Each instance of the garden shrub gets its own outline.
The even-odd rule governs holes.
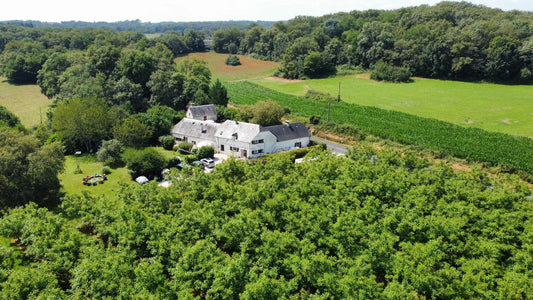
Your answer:
[[[205,158],[212,158],[214,155],[215,151],[214,147],[210,146],[203,146],[198,149],[197,154],[196,156],[198,160]]]
[[[138,150],[130,148],[125,151],[123,155],[123,159],[126,163],[132,177],[133,178],[140,176],[145,176],[151,179],[160,174],[162,170],[167,164],[166,159],[156,150],[152,148],[146,148],[142,150]]]
[[[174,137],[170,136],[161,136],[160,138],[159,136],[159,141],[162,146],[165,150],[173,150],[173,147],[175,143],[175,141]]]
[[[182,154],[190,154],[193,146],[193,144],[188,142],[180,142],[178,145],[178,151]]]
[[[97,154],[97,160],[104,163],[112,166],[116,166],[122,164],[122,160],[121,156],[123,152],[123,146],[121,142],[117,140],[113,139],[114,140],[103,141],[99,149],[96,154]]]
[[[109,166],[103,166],[100,171],[100,174],[104,174],[108,175],[112,173],[111,167]]]

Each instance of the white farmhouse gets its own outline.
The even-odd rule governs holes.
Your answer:
[[[177,141],[187,141],[193,143],[196,147],[207,146],[213,146],[218,152],[242,158],[254,158],[259,157],[266,153],[273,153],[298,148],[308,147],[310,140],[310,135],[308,129],[301,123],[288,123],[284,125],[279,125],[264,127],[257,124],[228,120],[221,124],[208,118],[214,116],[216,119],[216,111],[200,111],[205,108],[197,109],[191,107],[187,112],[186,117],[179,122],[173,129],[172,134]]]

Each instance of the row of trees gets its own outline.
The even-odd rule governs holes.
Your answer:
[[[490,176],[476,171],[455,173],[448,165],[432,165],[413,153],[362,148],[349,153],[348,158],[312,153],[316,160],[294,165],[291,155],[278,155],[253,163],[229,160],[209,174],[193,170],[184,177],[175,172],[171,177],[178,178],[168,189],[152,184],[124,187],[115,198],[67,195],[58,209],[51,211],[31,205],[11,210],[0,219],[0,235],[13,239],[13,244],[0,242],[0,298],[54,298],[261,299],[316,298],[321,299],[451,299],[500,298],[521,299],[533,298],[532,247],[533,213],[531,190],[514,176]]]
[[[193,30],[200,31],[210,37],[216,30],[236,27],[241,29],[245,29],[253,23],[266,28],[271,27],[274,22],[270,21],[209,21],[187,22],[159,22],[155,23],[149,22],[143,22],[139,20],[134,20],[110,22],[63,21],[58,23],[54,22],[45,22],[33,20],[29,21],[18,20],[0,21],[0,25],[15,25],[33,28],[47,27],[62,28],[107,28],[119,31],[130,31],[139,32],[147,34],[158,33],[165,33],[169,31],[177,31],[183,33]]]
[[[336,66],[371,68],[380,61],[393,66],[406,68],[414,75],[426,77],[466,80],[479,79],[501,81],[521,79],[528,80],[532,78],[533,66],[533,18],[530,13],[516,11],[506,12],[464,2],[442,2],[434,6],[427,5],[383,11],[377,10],[355,11],[318,17],[297,17],[285,23],[277,21],[270,30],[256,26],[243,30],[235,28],[217,31],[213,35],[213,47],[216,52],[251,54],[264,59],[281,61],[279,75],[287,78],[318,77],[333,73]]]

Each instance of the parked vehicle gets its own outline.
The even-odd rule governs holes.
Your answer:
[[[205,165],[203,161],[199,160],[195,161],[193,161],[192,164],[193,166],[197,166],[203,168],[201,169],[205,168]]]
[[[203,165],[208,168],[213,168],[215,167],[215,163],[213,159],[211,158],[204,158],[200,160],[205,164]]]

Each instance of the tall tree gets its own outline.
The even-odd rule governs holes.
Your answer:
[[[61,139],[65,144],[67,151],[72,152],[76,150],[82,149],[87,152],[93,152],[97,150],[97,145],[103,140],[107,139],[110,135],[110,131],[113,121],[110,117],[109,112],[109,108],[102,99],[84,98],[82,99],[62,100],[52,112],[52,129]]]
[[[0,207],[4,208],[18,206],[33,201],[42,205],[48,204],[47,202],[56,196],[59,189],[58,173],[63,170],[63,165],[64,159],[62,146],[56,142],[39,148],[39,142],[33,137],[4,126],[0,126],[0,189],[2,192],[0,195]]]
[[[227,95],[227,91],[225,87],[222,84],[218,78],[210,88],[209,91],[210,102],[216,105],[227,106],[229,99]]]

